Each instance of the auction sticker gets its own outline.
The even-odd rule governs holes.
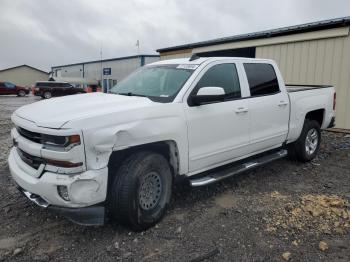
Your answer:
[[[176,67],[178,69],[182,69],[193,70],[197,69],[199,65],[197,64],[181,64]]]

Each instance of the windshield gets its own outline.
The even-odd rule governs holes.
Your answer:
[[[119,83],[110,89],[110,93],[134,96],[144,96],[158,102],[171,102],[175,97],[192,73],[196,67],[192,66],[193,67],[175,64],[173,65],[147,66],[141,68]]]

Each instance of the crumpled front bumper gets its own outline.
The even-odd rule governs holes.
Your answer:
[[[54,206],[51,205],[38,195],[29,192],[18,186],[17,185],[17,189],[27,198],[32,202],[41,207],[46,208],[58,214],[63,216],[73,222],[77,224],[83,225],[87,226],[104,225],[105,221],[105,207],[104,202],[91,206],[80,208],[70,208]]]
[[[15,148],[12,148],[8,161],[11,175],[20,190],[29,200],[42,207],[50,209],[58,213],[79,224],[90,225],[101,225],[104,223],[105,213],[104,203],[106,199],[108,175],[108,169],[92,170],[76,174],[60,174],[49,172],[45,172],[39,177],[32,176],[29,169],[31,167],[22,161]],[[57,187],[57,186],[67,186],[70,199],[70,201],[65,200],[58,194]]]

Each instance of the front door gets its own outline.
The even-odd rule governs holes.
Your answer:
[[[189,172],[198,172],[231,161],[236,158],[247,154],[249,149],[249,118],[248,103],[246,99],[241,99],[241,86],[235,63],[225,63],[223,64],[214,64],[203,74],[193,90],[190,96],[197,93],[200,88],[205,87],[220,87],[224,89],[225,93],[225,100],[218,102],[197,106],[189,106],[185,109],[187,118],[188,128],[189,154]]]
[[[108,92],[108,80],[107,79],[103,79],[103,92],[106,93]]]
[[[5,88],[4,90],[4,94],[16,94],[17,92],[16,85],[13,84],[9,82],[5,82],[4,84]]]
[[[6,90],[5,91],[5,86],[3,82],[0,82],[0,95],[4,95]]]

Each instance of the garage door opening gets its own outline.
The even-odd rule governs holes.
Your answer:
[[[231,49],[225,50],[214,51],[199,53],[197,53],[197,56],[202,57],[238,57],[255,58],[256,50],[256,48],[254,47],[250,47],[248,48]]]

